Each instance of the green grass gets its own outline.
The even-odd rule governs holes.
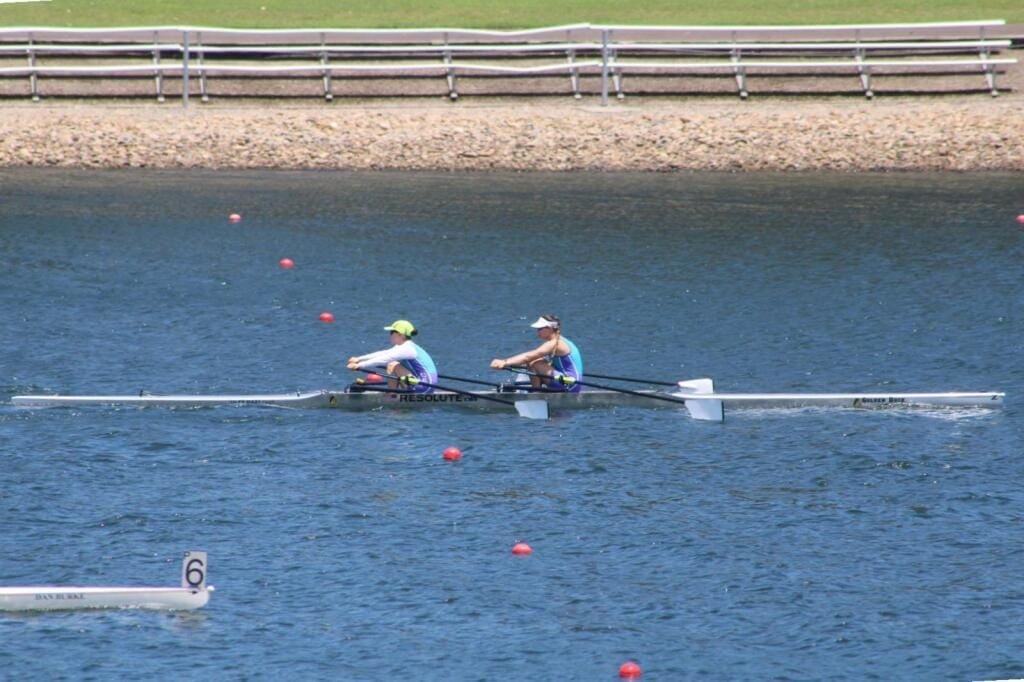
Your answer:
[[[506,29],[580,23],[687,25],[780,25],[859,23],[889,23],[1003,19],[1010,23],[1024,23],[1024,0],[866,0],[760,0],[632,0],[505,0],[498,2],[479,0],[53,0],[26,4],[0,4],[0,26],[112,27],[119,26],[187,25],[248,28],[310,28],[473,27]]]

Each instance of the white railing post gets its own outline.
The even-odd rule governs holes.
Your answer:
[[[864,63],[866,52],[862,47],[857,47],[854,52],[854,59],[858,66],[858,71],[865,96],[868,99],[873,99],[873,92],[871,88],[871,76],[870,67]]]
[[[182,95],[183,107],[187,108],[189,99],[189,38],[187,29],[183,29],[182,34],[182,57],[183,61],[182,82]]]
[[[449,38],[448,33],[444,33],[444,45],[443,60],[446,67],[445,71],[447,84],[449,91],[449,98],[453,101],[458,100],[457,83],[455,71],[452,67],[452,53],[450,49]]]
[[[333,101],[332,82],[329,58],[328,50],[326,42],[326,34],[321,32],[320,37],[322,50],[320,63],[325,67],[323,73],[323,81],[324,97],[325,101],[329,102]]]
[[[601,106],[607,106],[608,92],[609,53],[608,45],[609,41],[609,30],[603,27],[602,33],[601,68]]]
[[[161,56],[159,42],[159,35],[158,31],[153,31],[153,40],[154,48],[153,52],[155,71],[155,83],[156,87],[157,101],[161,103],[165,101],[163,90],[163,72],[160,64],[161,60]]]
[[[207,72],[205,68],[205,57],[206,51],[203,47],[203,35],[201,31],[197,31],[196,43],[199,48],[197,51],[198,55],[198,71],[200,86],[200,94],[201,102],[205,103],[209,101],[209,97],[207,87]]]
[[[982,47],[979,52],[979,57],[982,63],[982,69],[992,97],[997,97],[999,93],[995,80],[995,67],[988,61],[990,57],[990,52],[988,48]]]
[[[580,99],[578,70],[574,68],[571,68],[574,64],[575,60],[575,50],[569,49],[567,52],[568,62],[570,66],[570,83],[574,99]]]
[[[30,82],[31,98],[34,103],[40,101],[40,97],[38,93],[38,78],[36,70],[36,60],[31,35],[30,35],[28,43],[28,64],[31,69],[30,74]]]
[[[748,96],[748,92],[746,86],[746,73],[745,68],[742,63],[742,57],[741,50],[737,47],[733,47],[730,51],[730,58],[733,65],[734,78],[737,86],[737,94],[742,100],[746,100]]]

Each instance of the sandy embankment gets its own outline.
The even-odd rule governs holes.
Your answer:
[[[996,99],[975,95],[954,99],[904,98],[870,102],[853,99],[738,102],[638,102],[601,107],[591,103],[427,103],[414,105],[218,106],[195,104],[185,110],[178,104],[118,106],[21,103],[0,108],[0,166],[211,168],[509,170],[906,170],[1024,170],[1024,99],[1015,95]]]

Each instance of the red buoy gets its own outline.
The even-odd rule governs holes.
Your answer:
[[[443,452],[443,458],[447,461],[457,461],[461,459],[462,453],[460,449],[456,447],[452,446],[447,448]]]
[[[295,264],[293,260],[286,257],[287,258],[282,258],[279,262],[280,267],[284,269],[292,269]]]
[[[514,545],[512,549],[512,553],[519,556],[526,556],[531,555],[533,551],[531,546],[524,542],[519,542]]]
[[[230,223],[239,223],[242,219],[242,215],[235,213],[229,215],[228,219]]]
[[[620,666],[619,671],[619,677],[627,679],[632,679],[640,677],[642,674],[642,669],[635,661],[627,661]]]
[[[1021,225],[1024,226],[1024,214],[1021,214],[1016,217],[1016,222]]]
[[[365,378],[366,383],[382,383],[385,381],[381,375],[374,373],[369,373]]]
[[[319,320],[325,323],[333,323],[335,320],[334,314],[324,311],[319,316]]]

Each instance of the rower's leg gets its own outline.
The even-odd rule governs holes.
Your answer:
[[[541,377],[535,375],[550,376],[554,373],[553,365],[544,359],[537,359],[530,363],[529,367],[534,374],[531,378],[531,384],[533,388],[539,388],[547,382],[542,382]]]
[[[412,373],[398,362],[392,362],[387,365],[387,373],[393,377],[401,377],[410,376]],[[398,380],[394,378],[390,378],[388,381],[388,389],[397,389],[399,385]]]

